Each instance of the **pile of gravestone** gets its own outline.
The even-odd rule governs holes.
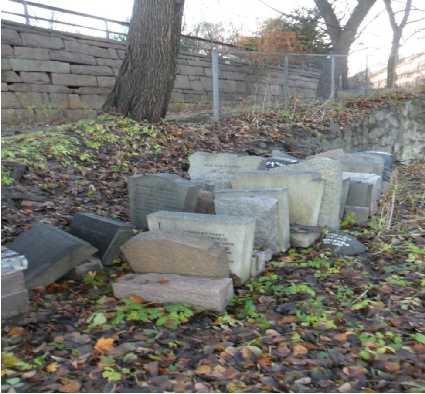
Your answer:
[[[233,294],[233,286],[242,284],[263,271],[273,255],[284,253],[290,247],[308,247],[318,240],[324,228],[329,231],[322,241],[337,254],[357,254],[367,250],[361,243],[339,231],[340,221],[345,212],[353,214],[361,224],[376,212],[380,195],[388,184],[391,173],[392,157],[389,153],[374,151],[346,153],[340,149],[315,155],[302,161],[283,152],[273,150],[271,158],[224,153],[196,152],[190,156],[189,180],[170,174],[142,174],[129,177],[128,181],[131,224],[86,213],[77,214],[73,219],[69,233],[45,224],[34,224],[31,230],[20,235],[8,248],[28,258],[28,268],[24,273],[26,288],[32,288],[49,284],[73,270],[74,276],[109,265],[122,253],[134,272],[118,279],[113,285],[114,295],[119,298],[137,294],[149,302],[189,304],[198,309],[224,311]]]

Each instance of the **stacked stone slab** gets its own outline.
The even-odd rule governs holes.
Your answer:
[[[374,174],[345,172],[344,177],[349,178],[350,183],[344,212],[353,214],[355,216],[358,223],[364,223],[368,221],[369,217],[375,214],[378,209],[378,201],[382,191],[382,180],[380,176]]]
[[[285,252],[289,247],[289,211],[288,188],[257,189],[251,188],[253,189],[227,189],[219,190],[215,192],[216,199],[220,199],[222,197],[229,197],[233,198],[244,197],[254,197],[259,196],[275,198],[278,202],[277,213],[277,242],[278,252]]]
[[[263,196],[245,197],[238,197],[221,195],[215,198],[215,210],[217,214],[241,217],[255,217],[255,230],[254,247],[258,250],[270,250],[273,254],[278,250],[277,241],[277,232],[278,199]]]
[[[249,279],[251,270],[251,262],[253,251],[255,227],[255,218],[251,217],[239,217],[224,215],[214,215],[190,213],[178,212],[160,211],[148,215],[148,226],[150,231],[164,231],[182,234],[209,240],[215,242],[227,252],[231,272],[237,276],[242,283]]]
[[[129,177],[128,181],[128,185],[130,204],[130,218],[136,227],[143,230],[147,229],[147,215],[160,210],[177,211],[194,212],[198,205],[199,195],[201,188],[192,182],[173,174],[165,174],[147,175],[141,174]]]
[[[294,246],[307,246],[319,237],[321,233],[316,230],[318,225],[320,212],[324,190],[324,182],[319,172],[300,172],[278,168],[267,172],[263,171],[250,172],[239,174],[232,182],[232,187],[236,189],[257,188],[269,189],[272,188],[287,188],[289,199],[289,217],[291,226],[290,235],[291,241]],[[304,229],[300,232],[297,226],[293,225],[301,225]],[[305,228],[312,227],[310,233]]]

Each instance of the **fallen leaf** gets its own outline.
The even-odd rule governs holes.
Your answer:
[[[160,284],[165,284],[169,282],[170,281],[164,278],[160,278],[159,281]]]
[[[343,373],[348,376],[351,377],[355,377],[357,378],[362,376],[366,373],[366,369],[362,367],[352,366],[348,367],[344,367],[343,369]]]
[[[384,367],[384,369],[388,372],[394,373],[399,371],[400,369],[400,364],[397,362],[385,362]]]
[[[257,362],[262,368],[266,368],[271,366],[272,364],[272,358],[269,356],[261,356],[257,361]]]
[[[22,336],[25,334],[25,329],[22,327],[14,326],[9,330],[8,335],[9,336],[15,337]]]
[[[49,364],[48,364],[46,368],[46,371],[50,373],[52,373],[56,372],[59,366],[57,362],[53,362]]]
[[[136,295],[131,295],[127,298],[133,302],[133,303],[140,304],[144,303],[144,301],[145,301],[143,297]]]
[[[59,388],[60,392],[67,393],[74,393],[79,392],[79,391],[81,387],[81,383],[75,380],[65,379],[62,380],[62,385],[59,386]]]
[[[209,365],[202,365],[198,366],[195,372],[196,374],[201,375],[207,375],[211,374],[212,369],[211,368]]]
[[[344,343],[348,341],[347,340],[348,336],[352,335],[354,333],[351,331],[346,331],[348,332],[338,334],[334,336],[334,337],[336,341]]]
[[[294,346],[293,351],[293,356],[296,357],[308,353],[308,349],[305,346],[298,344]]]
[[[95,349],[96,350],[102,353],[106,353],[112,350],[113,348],[114,339],[112,338],[104,338],[102,337],[96,342]]]

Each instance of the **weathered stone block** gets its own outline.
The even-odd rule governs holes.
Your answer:
[[[318,157],[294,164],[289,167],[281,167],[270,171],[283,171],[287,170],[304,171],[314,171],[319,173],[324,181],[324,189],[318,224],[321,226],[326,226],[334,230],[339,229],[340,225],[340,204],[342,197],[342,166],[339,161],[330,159],[325,157]]]
[[[20,75],[21,82],[37,84],[46,84],[50,83],[50,80],[47,74],[48,73],[38,72],[21,72]]]
[[[292,225],[290,231],[290,242],[293,247],[297,247],[306,248],[312,245],[319,239],[321,234],[320,227],[310,226],[306,226]]]
[[[229,277],[229,264],[225,249],[220,247],[212,241],[191,236],[175,233],[170,233],[159,231],[151,231],[149,232],[143,232],[132,238],[121,247],[124,255],[134,272],[141,273],[162,273],[208,277]]]
[[[1,77],[2,81],[9,82],[21,82],[21,79],[19,75],[14,71],[3,71]]]
[[[200,188],[191,182],[176,175],[172,174],[158,174],[156,175],[136,175],[128,178],[128,182],[130,205],[130,218],[137,228],[147,229],[147,214],[161,210],[193,212],[197,205]]]
[[[369,208],[369,215],[372,215],[376,213],[378,209],[378,202],[382,189],[382,178],[375,174],[345,172],[344,176],[350,178],[350,184],[346,204],[346,206],[367,207]]]
[[[10,318],[24,313],[28,311],[29,307],[29,299],[27,290],[20,290],[22,291],[7,294],[7,295],[1,297],[1,316],[2,320]]]
[[[99,259],[95,257],[91,257],[91,258],[86,261],[85,261],[76,267],[74,269],[69,276],[74,279],[78,280],[82,280],[89,272],[102,272],[104,269],[103,265],[100,259]]]
[[[94,109],[101,109],[106,99],[106,97],[105,96],[97,95],[81,95],[80,97],[80,101],[82,102],[84,107],[86,107]]]
[[[65,86],[56,85],[42,84],[17,83],[10,84],[12,90],[16,92],[27,92],[50,93],[72,93],[72,90]]]
[[[15,58],[16,57],[28,59],[45,60],[50,60],[49,51],[48,49],[38,48],[25,47],[21,47],[17,46],[14,49]]]
[[[76,52],[90,55],[95,57],[108,58],[117,59],[118,57],[114,49],[110,48],[109,49],[97,47],[98,46],[84,44],[78,41],[74,41],[66,40],[65,43],[65,49],[68,51]]]
[[[274,189],[224,189],[215,191],[214,193],[217,199],[221,196],[242,197],[248,197],[263,196],[277,199],[278,203],[276,220],[277,222],[277,241],[278,251],[285,252],[289,247],[289,206],[288,189],[284,188],[278,188]]]
[[[77,94],[70,94],[68,97],[69,104],[69,108],[72,109],[80,109],[85,108],[85,104],[80,100],[80,96]]]
[[[221,195],[215,197],[215,209],[216,213],[230,216],[245,217],[254,217],[256,222],[255,229],[254,248],[261,250],[265,250],[269,249],[274,253],[278,251],[277,240],[277,226],[278,200],[274,198],[261,196],[248,197],[244,196],[240,197]]]
[[[56,73],[70,73],[70,68],[69,64],[61,62],[53,61],[31,60],[25,59],[11,58],[10,61],[11,66],[14,71],[40,71]]]
[[[14,53],[12,46],[7,44],[1,44],[1,57],[3,58],[7,57],[11,57],[15,54]]]
[[[94,75],[105,75],[103,76],[113,75],[113,73],[111,69],[107,66],[77,65],[71,65],[71,73],[73,74]]]
[[[61,93],[50,93],[49,96],[50,100],[49,100],[51,107],[64,109],[69,108],[69,95]]]
[[[122,63],[122,60],[109,59],[105,58],[96,58],[96,64],[100,66],[108,66],[119,69]]]
[[[81,86],[97,86],[97,80],[95,76],[78,75],[70,74],[55,74],[55,73],[51,75],[52,79],[52,83],[58,85]]]
[[[228,303],[233,296],[233,289],[232,280],[229,278],[216,279],[184,276],[179,275],[151,273],[149,274],[131,274],[121,277],[118,281],[113,284],[114,295],[118,298],[125,298],[131,295],[135,295],[140,296],[147,301],[158,303],[177,303],[190,305],[203,310],[213,310],[223,313]]]
[[[31,107],[29,108],[39,107],[43,106],[49,103],[48,96],[46,93],[41,93],[27,92],[29,93],[21,92],[16,92],[16,97],[19,102],[20,103],[22,108],[24,108]]]
[[[68,109],[70,110],[65,110],[65,116],[67,119],[74,120],[79,120],[89,118],[93,118],[97,115],[95,110],[73,109]]]
[[[2,27],[1,32],[1,38],[2,44],[18,45],[22,45],[22,40],[20,36],[16,30],[5,28]]]
[[[283,172],[265,171],[252,171],[254,172],[241,173],[231,181],[232,187],[236,189],[257,188],[262,188],[266,189],[273,188],[287,188],[289,197],[289,210],[290,224],[296,224],[310,226],[317,226],[324,189],[324,182],[318,172],[303,172],[287,171]]]
[[[2,56],[1,63],[1,70],[4,71],[8,70],[12,70],[12,66],[10,60],[12,59],[8,58],[3,58]]]
[[[255,218],[238,217],[223,215],[213,215],[177,212],[160,211],[148,215],[148,226],[150,231],[162,231],[180,233],[207,239],[217,242],[221,246],[225,248],[228,254],[230,269],[240,280],[243,284],[250,276],[251,264],[251,258],[253,251],[253,247],[255,227]]]
[[[22,108],[22,106],[18,100],[15,93],[11,92],[2,92],[1,96],[2,98],[1,103],[1,107],[6,109],[17,108]]]
[[[97,77],[98,86],[101,87],[113,87],[115,83],[115,77]]]
[[[64,48],[64,43],[62,39],[58,37],[51,36],[45,35],[22,32],[21,35],[24,47],[25,46],[40,48],[60,49]]]
[[[56,60],[66,62],[73,64],[79,64],[96,65],[96,59],[94,56],[86,54],[61,50],[56,51],[52,50],[50,52],[50,60]]]

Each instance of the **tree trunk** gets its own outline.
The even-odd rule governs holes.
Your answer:
[[[388,59],[387,70],[387,75],[386,88],[394,88],[396,84],[396,69],[399,59],[399,49],[400,45],[401,35],[395,33],[392,42],[391,50],[390,55]]]
[[[156,122],[166,115],[169,102],[175,79],[176,65],[176,59],[179,45],[184,4],[184,0],[134,0],[133,12],[128,35],[128,49],[124,60],[122,64],[113,89],[109,95],[103,107],[104,112],[120,113],[140,121],[144,119]]]

